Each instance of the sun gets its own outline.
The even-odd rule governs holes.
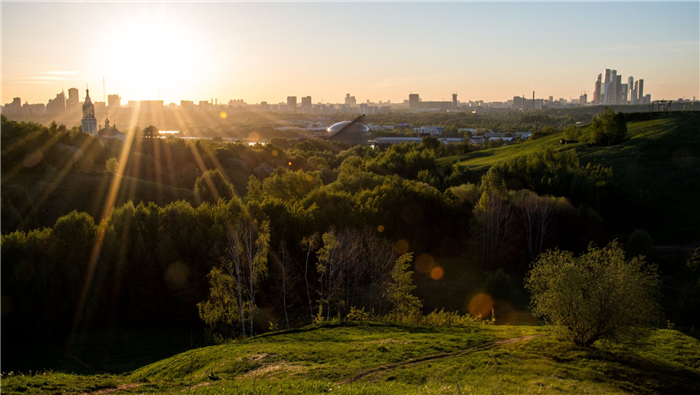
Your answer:
[[[155,99],[159,91],[176,88],[180,91],[187,91],[189,86],[196,84],[201,76],[206,73],[207,66],[211,64],[205,43],[186,19],[174,18],[161,14],[159,15],[141,15],[119,23],[110,28],[101,51],[103,57],[98,62],[113,87],[126,97],[142,99]]]

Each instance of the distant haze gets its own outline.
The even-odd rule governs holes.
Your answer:
[[[102,77],[106,78],[107,93],[120,94],[122,101],[159,98],[168,102],[243,99],[249,103],[285,101],[287,96],[312,96],[314,102],[342,102],[347,92],[359,100],[403,102],[412,91],[426,100],[451,100],[451,93],[459,92],[459,100],[506,101],[516,95],[562,98],[570,99],[586,92],[591,100],[595,79],[605,68],[616,69],[624,84],[629,76],[645,79],[645,91],[655,99],[700,98],[700,3],[592,3],[334,3],[3,3],[2,8],[2,104],[19,95],[23,101],[45,103],[63,89],[79,88],[82,101],[88,83],[94,102],[103,100]]]

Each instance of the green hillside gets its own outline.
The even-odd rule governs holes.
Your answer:
[[[370,394],[551,393],[573,393],[647,394],[690,393],[700,391],[700,341],[671,330],[656,330],[646,340],[633,344],[603,343],[592,349],[579,348],[552,338],[543,327],[521,326],[483,326],[464,328],[440,328],[364,323],[323,325],[271,333],[222,345],[196,349],[173,356],[122,375],[77,375],[62,373],[41,373],[33,375],[4,374],[2,392],[10,394],[23,393],[181,393],[220,394],[317,393]]]
[[[513,145],[473,152],[457,157],[443,158],[441,164],[448,165],[457,162],[468,166],[478,173],[485,172],[491,165],[545,150],[550,147],[555,151],[575,150],[582,165],[592,163],[612,167],[615,181],[638,194],[649,197],[658,211],[661,222],[654,236],[667,243],[696,241],[700,235],[700,212],[697,208],[697,200],[700,195],[700,112],[677,112],[669,114],[655,113],[642,113],[626,114],[628,135],[625,141],[614,146],[602,147],[586,145],[589,135],[588,125],[581,127],[580,143],[560,145],[561,132],[535,140]]]

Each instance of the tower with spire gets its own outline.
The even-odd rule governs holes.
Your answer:
[[[95,111],[94,106],[90,98],[89,93],[89,89],[86,88],[86,97],[82,107],[83,115],[81,122],[82,126],[82,132],[90,134],[95,136],[97,132],[97,121],[95,115]]]

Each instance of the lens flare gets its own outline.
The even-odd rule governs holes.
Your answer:
[[[256,142],[260,140],[260,134],[256,132],[252,132],[248,135],[248,139],[252,142]]]
[[[400,255],[406,253],[409,249],[409,245],[408,241],[404,240],[400,240],[395,244],[394,248],[396,253]]]
[[[435,266],[435,262],[432,256],[428,254],[421,254],[416,258],[415,263],[415,270],[420,273],[430,273]]]
[[[380,233],[382,233],[385,229],[386,228],[382,225],[380,225],[377,227],[377,231]]]
[[[484,293],[478,293],[472,297],[468,304],[468,309],[471,315],[475,316],[479,315],[482,317],[486,317],[490,315],[493,309],[494,303],[492,298],[488,294]]]
[[[225,111],[221,111],[219,115],[221,119],[226,119],[228,115]]]
[[[436,281],[441,279],[444,275],[444,271],[441,267],[437,266],[430,271],[430,276],[432,279]]]

